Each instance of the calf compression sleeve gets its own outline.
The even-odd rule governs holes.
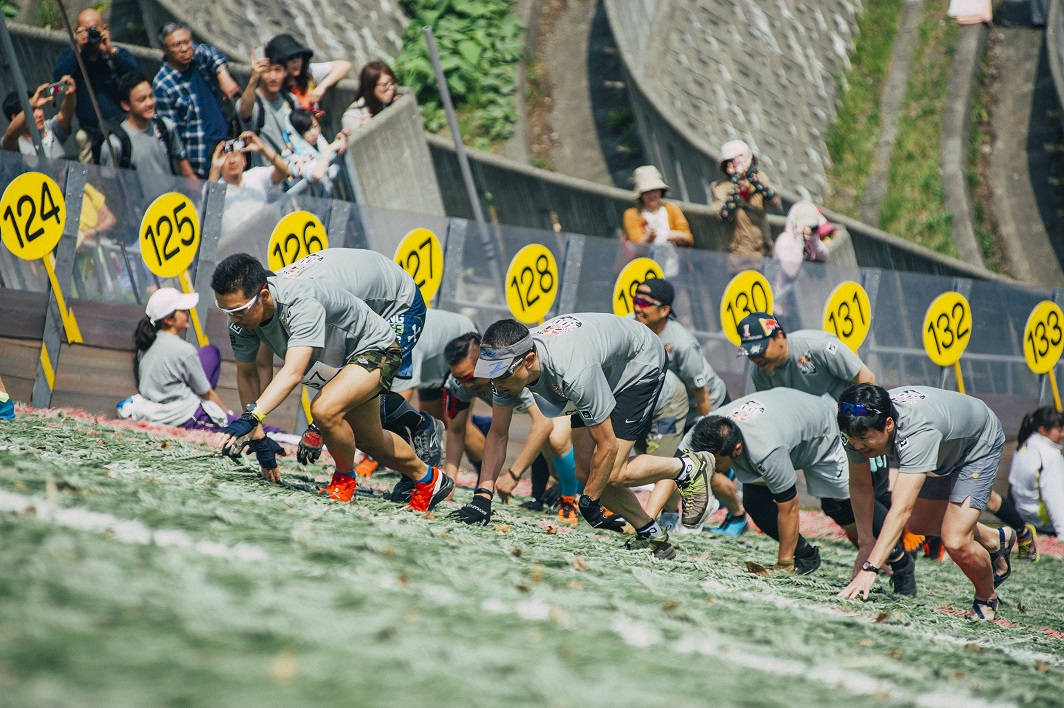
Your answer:
[[[569,451],[561,457],[552,457],[553,464],[561,486],[561,492],[563,496],[573,496],[577,494],[580,486],[575,474],[575,459],[573,449],[570,447]]]

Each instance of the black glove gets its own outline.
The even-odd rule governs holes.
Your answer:
[[[258,445],[268,445],[274,456],[283,456],[287,454],[282,446],[268,437],[264,437],[263,439],[259,440],[246,439],[242,445],[231,447],[228,454],[234,461],[241,462],[244,454],[253,453],[258,454]]]
[[[323,441],[319,429],[312,423],[303,433],[297,449],[297,460],[300,464],[307,465],[316,462],[320,457],[322,451]]]
[[[480,496],[474,496],[469,503],[457,511],[453,512],[450,516],[465,524],[486,526],[489,523],[491,515],[491,500]]]
[[[553,484],[544,491],[542,498],[543,503],[551,507],[556,506],[560,503],[562,494],[560,484]]]
[[[249,412],[245,412],[241,417],[221,429],[220,432],[225,433],[236,439],[246,436],[254,430],[259,424],[259,419]],[[235,443],[231,443],[224,446],[221,451],[224,455],[234,456],[234,452],[239,456],[239,447],[234,451]]]
[[[585,494],[582,494],[579,499],[579,509],[583,517],[592,527],[620,532],[624,529],[624,520],[616,515],[612,516],[606,516],[604,509],[597,500],[593,500]]]
[[[249,445],[254,452],[259,465],[262,469],[269,470],[277,468],[276,453],[285,454],[283,449],[278,443],[267,437],[261,439],[249,441]]]

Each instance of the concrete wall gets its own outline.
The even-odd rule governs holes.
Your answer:
[[[1046,45],[1051,73],[1058,100],[1061,106],[1061,116],[1064,121],[1064,0],[1049,0],[1050,5],[1046,30]]]

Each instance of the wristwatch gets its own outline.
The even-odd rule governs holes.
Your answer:
[[[258,410],[257,402],[250,402],[245,408],[245,413],[253,416],[261,423],[264,418],[265,418],[265,414]]]
[[[861,570],[864,571],[869,571],[874,573],[878,575],[881,573],[881,570],[866,560],[862,563]]]

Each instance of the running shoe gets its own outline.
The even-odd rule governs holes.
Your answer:
[[[820,567],[821,560],[818,546],[808,545],[809,551],[803,556],[796,555],[794,559],[795,565],[795,573],[798,575],[804,575],[812,573]]]
[[[560,523],[576,527],[579,522],[579,516],[575,502],[575,496],[562,496],[558,509],[557,516]]]
[[[673,545],[669,541],[668,534],[664,532],[661,536],[655,537],[651,537],[648,535],[638,533],[633,537],[626,541],[625,548],[629,550],[641,550],[645,549],[650,550],[655,558],[663,560],[672,560],[676,555],[676,551]]]
[[[1036,543],[1037,535],[1035,528],[1032,524],[1028,523],[1025,526],[1027,533],[1017,538],[1019,559],[1037,563],[1040,558]]]
[[[903,552],[900,559],[890,563],[892,574],[890,578],[890,583],[895,594],[911,597],[917,597],[917,586],[915,576],[916,564],[909,552]]]
[[[426,483],[415,482],[409,504],[409,508],[415,511],[422,512],[430,511],[441,501],[447,498],[454,486],[454,482],[437,467],[432,467],[432,480]]]
[[[682,508],[682,524],[690,529],[703,523],[711,511],[708,475],[713,473],[715,466],[715,459],[711,453],[684,451],[683,456],[693,464],[693,468],[688,479],[682,483],[677,483],[683,503]]]
[[[356,480],[354,475],[334,472],[330,484],[318,493],[328,495],[331,499],[342,502],[350,502],[354,495],[356,490]]]
[[[425,413],[422,413],[422,424],[413,434],[410,441],[418,458],[427,464],[434,467],[439,465],[442,459],[442,443],[444,428],[443,422]]]
[[[371,477],[378,468],[379,464],[377,461],[367,455],[355,466],[355,475],[362,477]]]
[[[394,503],[407,504],[410,502],[412,494],[414,490],[414,481],[407,477],[401,475],[399,479],[394,486],[391,492],[386,497]]]
[[[535,497],[532,497],[518,505],[524,509],[540,512],[545,511],[546,505],[543,500]]]
[[[942,561],[945,554],[945,549],[939,537],[935,536],[926,536],[923,546],[925,557],[938,561]]]
[[[749,526],[749,522],[745,513],[741,516],[733,516],[729,512],[718,528],[711,529],[711,533],[732,536],[738,536],[747,531]]]
[[[911,553],[922,546],[925,542],[926,536],[914,534],[905,529],[902,536],[902,543],[905,550]]]

